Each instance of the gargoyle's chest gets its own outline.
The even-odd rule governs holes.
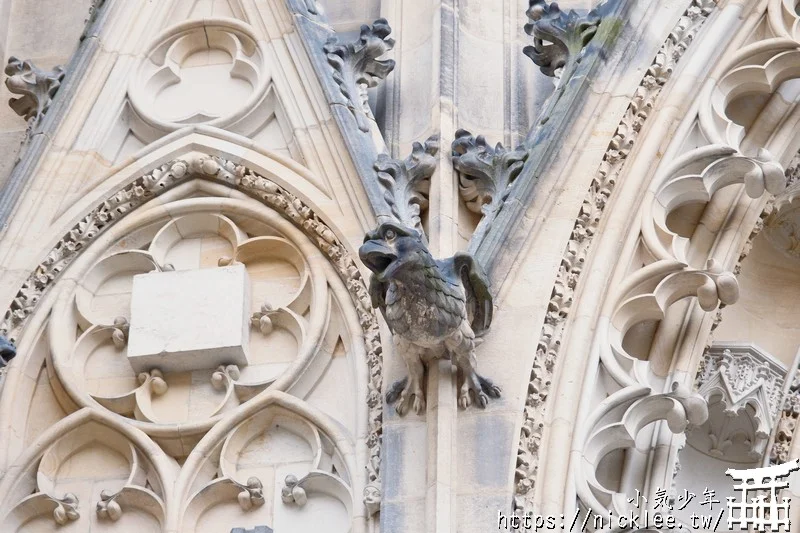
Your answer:
[[[424,286],[411,286],[391,282],[386,295],[386,319],[389,326],[395,334],[401,335],[414,343],[422,345],[438,343],[458,329],[466,315],[462,287],[449,287],[449,293]]]

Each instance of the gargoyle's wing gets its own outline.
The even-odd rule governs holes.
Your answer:
[[[454,265],[456,273],[460,276],[466,292],[468,313],[470,317],[473,330],[477,336],[482,335],[491,325],[493,310],[493,301],[489,286],[488,278],[479,263],[469,253],[459,252],[453,258]]]
[[[373,308],[380,309],[381,312],[385,317],[386,293],[388,289],[388,283],[382,282],[376,279],[374,274],[370,276],[369,290],[371,301]]]

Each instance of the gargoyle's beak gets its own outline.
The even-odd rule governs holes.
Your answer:
[[[379,277],[386,272],[386,271],[397,258],[395,251],[391,247],[387,246],[385,242],[377,240],[368,240],[359,249],[359,257],[364,264]]]

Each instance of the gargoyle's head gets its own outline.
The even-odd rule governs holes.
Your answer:
[[[385,281],[399,276],[410,267],[424,265],[433,261],[421,234],[416,230],[394,222],[387,222],[382,224],[375,230],[366,234],[363,245],[359,248],[359,256],[364,264],[373,272],[378,280]]]

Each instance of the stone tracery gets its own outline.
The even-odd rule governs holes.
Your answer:
[[[65,317],[51,321],[54,370],[60,375],[70,399],[93,409],[101,407],[135,419],[133,425],[154,432],[154,438],[178,456],[200,438],[223,413],[259,395],[267,387],[290,387],[299,369],[306,369],[321,347],[331,357],[333,340],[321,339],[328,299],[326,277],[317,259],[303,258],[311,250],[320,250],[345,282],[361,325],[368,375],[364,377],[368,409],[367,456],[360,459],[366,465],[366,479],[357,486],[370,485],[370,508],[375,512],[373,489],[380,486],[381,384],[380,340],[375,317],[359,272],[331,229],[295,196],[272,181],[219,157],[194,153],[164,165],[115,194],[86,217],[56,247],[29,282],[35,293],[20,291],[26,305],[7,312],[4,329],[20,333],[42,295],[93,241],[149,199],[199,177],[240,188],[268,203],[296,225],[284,223],[277,229],[260,222],[244,223],[268,234],[252,237],[223,214],[217,214],[220,203],[191,200],[176,203],[170,219],[165,220],[159,211],[139,221],[142,229],[125,238],[115,226],[116,236],[137,246],[131,251],[115,245],[112,252],[93,266],[82,260],[83,275],[77,275],[75,300],[61,298],[57,314]],[[176,440],[160,426],[165,421],[156,406],[159,397],[170,394],[170,382],[181,375],[152,368],[137,376],[124,357],[135,321],[130,322],[130,278],[140,272],[180,273],[196,267],[225,270],[228,264],[254,268],[247,292],[252,291],[255,327],[248,311],[242,324],[252,329],[250,361],[245,366],[208,364],[194,358],[186,370],[205,375],[191,387],[203,396],[219,397],[210,411],[193,410],[188,420],[201,431]],[[120,493],[108,491],[98,504],[97,515],[103,519],[119,518]],[[262,357],[271,353],[287,353],[287,348],[303,354],[285,362],[270,363]],[[250,494],[239,503],[259,501],[252,491],[256,480],[244,479],[233,484]],[[280,278],[281,268],[275,273],[275,256],[294,272],[292,279]],[[280,234],[291,228],[291,239],[314,239],[297,247]],[[312,486],[344,496],[338,489],[327,489],[328,482],[312,482]],[[59,517],[70,510],[70,499],[57,506]],[[61,343],[71,332],[76,351],[61,349],[71,342]],[[96,373],[105,368],[120,376],[113,378]],[[76,339],[75,326],[85,331]],[[344,502],[352,507],[352,494]],[[343,466],[333,471],[344,474]],[[107,389],[112,384],[119,392]],[[278,343],[270,349],[271,339]]]

